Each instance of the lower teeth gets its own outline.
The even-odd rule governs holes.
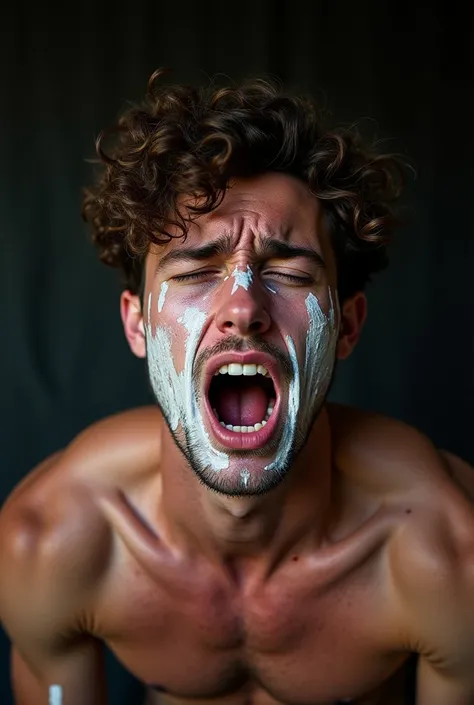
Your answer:
[[[252,426],[234,426],[230,424],[226,424],[222,421],[220,421],[217,413],[216,409],[213,409],[214,413],[218,419],[221,426],[231,431],[236,432],[245,433],[254,432],[258,431],[265,426],[271,415],[274,407],[274,402],[273,405],[269,405],[267,409],[267,413],[264,420]]]

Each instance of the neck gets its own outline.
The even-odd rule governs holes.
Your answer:
[[[206,554],[212,561],[224,565],[238,566],[244,570],[249,566],[257,566],[268,575],[290,554],[323,543],[329,519],[331,500],[331,439],[327,413],[324,408],[312,428],[307,444],[297,457],[286,479],[274,490],[264,495],[241,497],[231,497],[215,493],[203,486],[183,459],[171,437],[164,439],[163,454],[168,459],[162,471],[162,484],[161,507],[168,527],[174,527],[169,532],[169,536],[188,551]]]

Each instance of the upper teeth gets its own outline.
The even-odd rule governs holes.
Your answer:
[[[269,374],[267,370],[263,365],[249,364],[230,363],[222,366],[215,372],[215,375],[222,374],[228,374],[232,376],[240,376],[238,375],[251,376],[258,374],[256,373],[266,376]]]

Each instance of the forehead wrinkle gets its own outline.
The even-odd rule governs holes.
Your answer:
[[[307,258],[319,267],[326,268],[326,264],[322,256],[315,248],[293,245],[281,239],[268,236],[256,235],[252,254],[256,260],[273,259],[293,259],[299,257]],[[206,260],[219,256],[231,258],[236,252],[232,236],[228,234],[222,234],[217,239],[200,246],[176,249],[170,252],[158,263],[157,270],[161,267],[177,262]]]
[[[279,249],[278,244],[298,247],[299,243],[291,244],[292,236],[301,229],[294,224],[290,224],[287,219],[274,223],[267,223],[271,219],[255,211],[250,211],[246,214],[239,213],[224,217],[223,214],[211,213],[200,223],[194,222],[187,234],[192,236],[193,244],[185,245],[188,238],[164,254],[157,263],[155,271],[173,263],[209,259],[213,257],[230,257],[237,252],[239,240],[244,239],[244,249],[252,249],[246,245],[253,245],[256,258],[267,255],[279,258],[284,258],[289,255],[284,248]],[[325,257],[318,246],[318,222],[311,243],[305,243],[306,247],[300,245],[300,249],[307,249],[309,258],[321,266],[325,266]],[[301,256],[305,256],[302,251]]]

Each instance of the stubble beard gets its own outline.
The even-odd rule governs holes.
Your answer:
[[[240,479],[237,483],[234,476],[230,478],[226,470],[216,471],[201,462],[197,450],[194,446],[190,424],[194,420],[180,420],[177,429],[173,430],[169,417],[160,400],[156,395],[149,374],[148,380],[153,396],[161,412],[173,440],[189,467],[194,473],[200,484],[212,492],[229,497],[248,497],[266,494],[277,488],[287,478],[296,459],[308,442],[312,429],[324,406],[333,381],[336,364],[334,364],[331,378],[327,390],[322,399],[318,398],[311,413],[305,414],[307,421],[301,426],[301,412],[297,415],[293,440],[284,457],[278,456],[278,469],[260,472],[258,481],[250,475],[246,487]],[[275,458],[279,446],[282,427],[280,420],[279,431],[264,448],[242,452],[226,450],[233,465],[241,459],[243,469],[248,461],[262,459],[262,463],[269,465]],[[202,409],[201,398],[196,394],[196,403],[198,408]]]

